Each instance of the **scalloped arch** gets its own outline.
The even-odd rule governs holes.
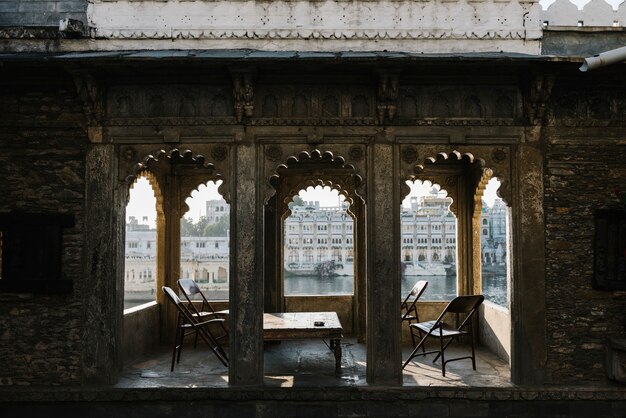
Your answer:
[[[481,177],[476,188],[474,196],[474,217],[479,220],[482,209],[482,199],[485,190],[488,183],[493,177],[493,170],[489,168],[484,168]]]
[[[416,172],[425,170],[427,164],[434,164],[438,162],[442,162],[449,161],[447,162],[461,161],[465,160],[470,164],[477,163],[484,167],[485,161],[481,159],[476,159],[473,154],[469,153],[461,153],[458,151],[454,150],[449,153],[444,152],[440,152],[434,156],[429,156],[425,158],[423,163],[415,165],[415,170]]]
[[[295,170],[302,174],[301,179],[289,185],[288,189],[283,192],[283,204],[288,205],[299,191],[310,186],[327,186],[340,192],[352,206],[357,198],[361,198],[356,191],[362,182],[362,177],[357,173],[354,165],[346,163],[345,159],[340,156],[336,156],[330,151],[322,152],[317,149],[310,152],[302,151],[296,156],[290,156],[284,163],[277,165],[274,174],[270,177],[269,182],[275,193],[280,185],[281,178],[285,178],[290,173]],[[327,175],[320,167],[321,163],[331,166],[346,173]]]
[[[220,178],[215,180],[209,180],[203,183],[198,184],[195,188],[188,189],[190,188],[186,187],[184,191],[184,196],[182,197],[181,208],[181,217],[190,210],[190,209],[187,203],[187,199],[193,199],[194,197],[192,196],[194,191],[200,191],[200,186],[205,185],[210,182],[216,183],[221,180],[221,184],[217,188],[219,194],[226,200],[222,192],[224,184],[225,184],[220,175]],[[227,205],[231,203],[227,201]]]
[[[221,173],[216,172],[215,164],[206,161],[204,155],[200,154],[194,155],[192,151],[187,149],[181,153],[176,147],[168,152],[162,149],[155,153],[146,155],[141,162],[136,164],[133,168],[133,173],[127,177],[127,181],[131,183],[135,181],[139,173],[150,172],[154,174],[169,165],[170,169],[172,165],[183,164],[191,164],[201,166],[209,171],[211,178],[207,181],[215,181],[222,180],[222,184],[218,187],[218,191],[229,204],[230,202],[230,194],[224,178]],[[190,196],[192,191],[197,189],[200,185],[206,183],[199,183],[188,191],[184,191],[187,195],[185,199]],[[183,201],[183,209],[187,206]]]
[[[419,179],[432,181],[435,176],[427,172],[428,166],[440,162],[461,162],[465,161],[469,164],[479,164],[475,167],[481,171],[488,168],[491,172],[491,177],[497,178],[501,184],[496,194],[504,201],[507,206],[510,206],[510,179],[507,174],[498,172],[503,168],[498,164],[489,164],[487,167],[487,161],[493,161],[477,157],[472,153],[468,152],[462,153],[456,150],[449,152],[440,152],[433,156],[428,156],[424,158],[423,162],[414,166],[414,174],[407,176],[411,180]],[[450,210],[456,211],[454,200]]]
[[[135,179],[128,184],[129,191],[133,187],[140,178],[146,178],[154,194],[156,201],[156,208],[157,213],[162,213],[163,201],[163,196],[162,192],[161,187],[155,175],[151,172],[147,170],[143,170],[133,176],[130,176],[129,175],[129,179],[132,177]],[[130,198],[130,193],[126,193],[126,205],[128,205]]]

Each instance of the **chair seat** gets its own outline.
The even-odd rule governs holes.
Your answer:
[[[460,330],[444,322],[440,322],[441,328],[441,335],[444,337],[449,337],[462,335],[469,334],[469,332]],[[417,328],[426,333],[428,333],[433,327],[437,321],[430,321],[409,325],[412,327]],[[439,326],[433,330],[432,334],[438,336],[440,335]]]
[[[415,315],[407,315],[405,316],[401,316],[402,320],[406,320],[410,321],[415,320],[417,319]]]

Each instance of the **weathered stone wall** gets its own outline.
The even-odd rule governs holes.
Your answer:
[[[548,353],[546,376],[547,384],[606,384],[605,357],[607,337],[626,333],[626,292],[597,291],[592,288],[593,268],[594,210],[620,207],[612,189],[618,185],[623,189],[626,184],[626,127],[626,110],[622,100],[624,93],[624,79],[607,79],[605,84],[597,79],[592,82],[589,76],[556,83],[553,91],[552,126],[544,132],[547,144],[545,182],[546,242],[546,308]],[[603,71],[596,77],[607,77]]]
[[[22,67],[22,81],[17,81],[7,70],[0,85],[0,176],[2,180],[0,192],[0,214],[12,211],[67,213],[75,215],[75,226],[64,230],[63,245],[62,279],[73,280],[74,293],[53,295],[0,293],[0,385],[52,385],[76,382],[80,379],[80,361],[82,326],[81,280],[83,232],[82,228],[84,189],[84,155],[87,142],[82,129],[76,124],[82,120],[82,108],[73,93],[74,87],[69,79],[60,81],[59,73],[50,76],[53,71],[39,74],[36,68],[26,72]]]
[[[58,26],[61,19],[67,18],[76,19],[86,23],[86,18],[87,0],[3,0],[0,4],[0,26]]]

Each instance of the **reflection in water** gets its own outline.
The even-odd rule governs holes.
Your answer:
[[[507,287],[506,270],[494,273],[490,273],[483,271],[482,275],[483,285],[483,292],[485,299],[504,307],[507,307]]]
[[[420,300],[436,300],[434,301],[451,300],[456,296],[456,276],[444,276],[404,276],[402,279],[401,290],[402,288],[401,294],[403,298],[408,294],[417,281],[424,280],[428,281],[428,285]]]
[[[285,278],[285,295],[291,296],[300,295],[352,295],[354,291],[354,276],[340,276],[325,278],[314,276],[297,276]],[[428,280],[429,284],[421,299],[422,300],[449,301],[456,296],[456,277],[452,276],[406,276],[402,278],[401,289],[402,297],[406,296],[416,282],[420,280]],[[506,275],[492,275],[484,278],[485,299],[506,307]]]
[[[303,295],[350,295],[354,293],[354,276],[343,276],[327,277],[321,278],[315,275],[303,275],[301,276],[285,277],[285,285],[284,294],[288,296]]]

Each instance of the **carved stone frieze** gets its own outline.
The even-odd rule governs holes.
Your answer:
[[[113,29],[97,28],[97,38],[114,39],[180,39],[251,40],[308,40],[312,39],[329,40],[361,40],[370,41],[395,39],[408,40],[426,40],[430,39],[443,40],[525,40],[525,30],[495,30],[483,31],[479,30],[463,31],[440,30],[436,29],[430,30],[411,29],[395,30],[376,29],[364,30],[338,30],[298,29],[253,29],[249,30],[217,29],[197,29],[153,30],[129,29],[119,28]]]
[[[400,126],[514,126],[519,118],[519,92],[515,86],[427,86],[401,85],[397,73],[389,71],[379,71],[378,86],[362,83],[343,85],[318,85],[314,87],[298,84],[257,84],[251,71],[232,70],[233,89],[226,85],[157,85],[113,87],[107,95],[107,121],[91,117],[93,121],[99,120],[106,126],[207,126],[240,124],[246,117],[246,124],[256,126],[373,126],[389,123]],[[616,107],[609,103],[603,103],[597,98],[599,112]]]
[[[501,125],[512,124],[514,119],[518,117],[519,90],[515,87],[506,85],[486,86],[448,86],[444,85],[432,86],[400,85],[398,97],[398,115],[401,123],[418,124],[435,124],[439,123],[465,125]]]
[[[159,84],[157,85],[129,85],[112,87],[107,95],[107,114],[111,124],[147,124],[151,121],[159,121],[164,124],[180,124],[181,119],[192,121],[205,119],[204,123],[212,123],[208,120],[213,118],[234,121],[233,114],[233,99],[228,85],[167,85]]]
[[[626,90],[620,86],[609,89],[596,88],[592,89],[571,88],[567,85],[554,86],[549,112],[550,124],[583,127],[595,127],[626,126]]]

